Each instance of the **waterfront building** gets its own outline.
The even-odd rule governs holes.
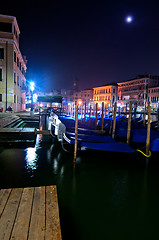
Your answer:
[[[148,100],[148,93],[150,88],[159,86],[159,81],[158,77],[156,77],[148,75],[140,75],[136,77],[136,78],[122,82],[118,83],[118,106],[125,108],[130,101],[132,102],[132,106],[135,107],[139,106],[142,110],[143,109],[147,106]],[[151,98],[149,98],[150,100],[151,102]]]
[[[148,90],[148,101],[152,102],[151,103],[151,106],[154,111],[158,111],[157,110],[159,107],[159,86],[157,87],[150,87]]]
[[[8,106],[12,108],[14,112],[25,110],[26,83],[26,79],[25,76],[27,67],[26,66],[27,63],[25,55],[23,57],[19,48],[19,38],[20,32],[16,17],[4,15],[0,15],[0,108],[3,108],[4,111],[8,109]]]
[[[81,99],[83,103],[84,104],[88,105],[92,105],[93,103],[93,89],[83,89],[85,90],[81,90]]]
[[[117,84],[113,83],[114,84],[104,85],[106,86],[97,87],[93,88],[93,102],[94,104],[98,103],[101,108],[102,103],[103,101],[106,108],[108,107],[112,107],[117,100],[117,94],[118,88]]]

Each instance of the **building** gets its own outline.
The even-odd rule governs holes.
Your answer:
[[[113,83],[115,84],[111,84],[99,87],[93,88],[93,102],[94,104],[98,103],[100,107],[102,104],[103,101],[106,108],[108,107],[112,107],[117,100],[117,96],[118,88],[117,84]]]
[[[156,112],[159,107],[159,86],[157,87],[150,87],[148,90],[148,101],[152,102],[151,103],[152,110],[153,108]]]
[[[19,38],[20,32],[16,18],[16,17],[12,16],[0,15],[0,108],[3,108],[4,111],[8,109],[8,106],[12,108],[14,112],[25,110],[25,106],[26,84],[26,80],[25,76],[26,72],[26,64],[27,62],[25,57],[21,53],[19,47]]]
[[[159,81],[158,77],[154,77],[149,75],[140,75],[136,77],[136,78],[122,82],[118,83],[118,106],[125,108],[130,101],[132,102],[132,106],[134,107],[138,106],[142,108],[142,109],[146,107],[148,102],[148,96],[149,88],[155,87],[159,86]]]
[[[81,99],[83,103],[84,104],[88,105],[92,105],[93,103],[93,89],[83,89],[85,90],[81,90]]]

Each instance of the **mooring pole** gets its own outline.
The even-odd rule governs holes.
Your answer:
[[[96,103],[96,110],[95,108],[96,114],[95,125],[95,129],[97,126],[97,117],[98,107],[98,103]]]
[[[92,106],[90,104],[89,115],[89,125],[91,121],[91,114]]]
[[[84,121],[86,121],[86,103],[85,101],[84,108]]]
[[[130,142],[130,138],[131,126],[131,120],[132,108],[132,104],[130,101],[129,106],[129,114],[128,123],[127,136],[127,144],[131,143]]]
[[[150,144],[150,130],[151,124],[150,120],[151,116],[151,108],[150,103],[149,101],[148,108],[148,117],[147,128],[147,132],[146,147],[146,154],[148,155],[149,154]]]
[[[102,102],[102,120],[101,127],[101,131],[103,131],[104,123],[104,102]]]
[[[115,136],[115,132],[116,122],[116,115],[117,107],[117,103],[115,102],[114,108],[113,121],[113,125],[112,138],[116,137]]]
[[[75,138],[74,153],[74,159],[73,164],[75,169],[76,163],[77,149],[77,144],[78,130],[78,105],[76,102],[75,115]]]

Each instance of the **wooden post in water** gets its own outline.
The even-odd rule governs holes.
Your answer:
[[[147,128],[147,132],[146,147],[146,154],[148,155],[149,154],[150,144],[150,130],[151,124],[150,120],[151,116],[151,108],[150,103],[149,101],[148,108],[148,117]]]
[[[86,103],[85,101],[84,108],[84,121],[86,121]]]
[[[116,122],[116,113],[117,107],[117,103],[115,102],[114,108],[113,121],[113,125],[112,138],[116,137],[115,136],[115,132]]]
[[[78,130],[78,105],[76,102],[75,116],[75,138],[74,153],[74,162],[73,163],[75,169],[76,163],[77,149],[77,144]]]
[[[104,123],[104,102],[102,102],[102,120],[101,127],[101,131],[103,131]]]
[[[91,121],[91,114],[92,106],[90,104],[89,115],[89,125]]]
[[[130,101],[129,106],[129,114],[128,123],[127,136],[127,144],[131,143],[130,142],[130,138],[131,126],[131,120],[132,108],[132,104]]]
[[[95,129],[97,126],[97,119],[98,107],[98,103],[96,103],[96,110],[95,108],[96,114],[95,125]]]

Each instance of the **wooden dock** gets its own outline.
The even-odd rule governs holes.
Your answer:
[[[23,240],[27,239],[32,240],[58,240],[62,239],[61,234],[59,215],[58,203],[56,186],[43,186],[41,187],[18,188],[10,189],[1,189],[0,192],[0,240],[8,240],[10,239],[15,240]]]

